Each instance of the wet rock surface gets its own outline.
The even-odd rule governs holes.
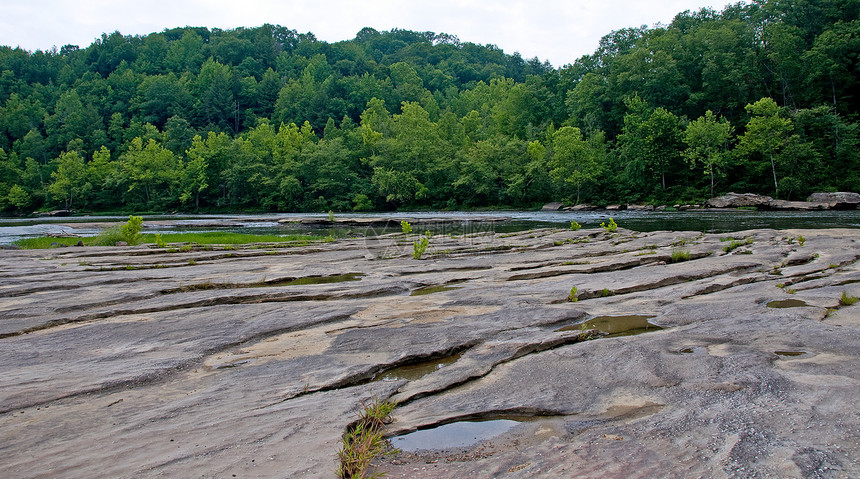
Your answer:
[[[840,306],[841,295],[860,296],[860,230],[751,231],[726,234],[543,229],[520,233],[433,237],[422,260],[412,259],[412,236],[392,235],[288,247],[158,249],[148,246],[1,251],[0,282],[0,476],[11,477],[334,477],[341,435],[371,398],[389,398],[400,403],[385,434],[392,437],[449,424],[505,420],[502,432],[463,447],[454,439],[378,460],[376,465],[390,477],[860,477],[860,414],[856,406],[860,380],[860,305]],[[646,317],[655,326],[635,335],[610,336],[595,326],[604,318]]]

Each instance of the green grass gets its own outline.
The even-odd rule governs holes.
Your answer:
[[[160,234],[160,239],[163,244],[178,243],[195,243],[201,245],[240,245],[258,243],[285,243],[294,242],[300,244],[307,244],[312,242],[327,241],[327,237],[302,235],[289,235],[285,236],[273,235],[262,235],[222,232],[189,232],[187,233],[174,233]],[[91,237],[46,237],[30,238],[18,240],[14,244],[24,249],[46,249],[51,248],[53,243],[62,244],[68,246],[76,245],[81,240],[85,246],[110,246],[123,239],[115,238],[111,235],[102,235]],[[142,234],[139,239],[143,243],[159,243],[156,234]]]
[[[337,473],[337,477],[345,479],[357,479],[381,477],[374,472],[370,471],[371,463],[375,458],[397,452],[390,449],[390,443],[382,437],[382,431],[386,423],[390,422],[390,415],[396,406],[393,402],[377,400],[369,404],[360,412],[358,421],[352,426],[348,428],[342,439],[342,446],[338,454],[340,464]]]
[[[745,245],[749,245],[753,244],[754,240],[752,238],[748,238],[744,241],[732,240],[730,244],[722,248],[725,253],[729,253],[738,248]]]
[[[675,249],[671,254],[670,263],[676,263],[686,261],[688,261],[691,257],[690,251],[686,250],[679,250]]]
[[[857,297],[852,296],[848,295],[846,291],[843,291],[842,295],[839,301],[839,304],[843,306],[849,306],[857,303],[860,299]]]

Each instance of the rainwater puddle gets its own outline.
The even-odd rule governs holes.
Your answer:
[[[434,293],[455,290],[463,288],[451,285],[462,283],[464,281],[458,281],[444,285],[428,286],[416,289],[409,296],[417,296],[430,294]]]
[[[304,285],[327,284],[354,281],[358,281],[366,275],[362,273],[347,273],[349,274],[324,276],[312,276],[277,282],[266,282],[261,286],[274,287],[300,285]]]
[[[778,300],[772,301],[767,303],[767,307],[772,308],[778,308],[780,309],[787,308],[804,307],[809,306],[806,302],[796,299],[788,299],[786,300]]]
[[[586,322],[564,327],[556,330],[556,332],[581,330],[585,325],[585,329],[596,329],[607,334],[607,337],[630,336],[664,329],[647,321],[655,316],[629,315],[624,316],[598,316],[588,320]]]
[[[251,359],[244,359],[246,360],[241,360],[233,362],[218,365],[211,368],[214,370],[219,370],[235,368],[244,365],[251,363]]]
[[[788,357],[796,357],[801,356],[807,354],[805,351],[774,351],[775,354],[779,356]]]
[[[460,421],[422,430],[391,438],[390,441],[394,447],[406,452],[414,452],[420,450],[444,449],[462,447],[470,447],[482,441],[501,435],[522,422],[510,419],[496,419],[481,421]]]
[[[456,362],[462,356],[462,352],[457,354],[425,362],[397,367],[384,372],[373,379],[375,381],[379,381],[416,380]]]

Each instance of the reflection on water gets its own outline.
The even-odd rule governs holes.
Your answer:
[[[590,319],[583,323],[580,323],[560,328],[556,332],[596,329],[601,332],[606,333],[607,337],[630,336],[664,329],[651,323],[647,320],[653,318],[653,316],[636,315],[622,315],[620,316],[598,316]]]
[[[783,309],[787,308],[804,307],[809,306],[806,302],[796,299],[788,299],[784,300],[777,300],[771,301],[767,303],[767,307],[772,308]]]
[[[484,421],[463,421],[451,423],[436,427],[417,431],[392,438],[391,442],[394,447],[406,452],[413,452],[421,450],[443,449],[472,446],[482,441],[501,435],[521,422],[508,419],[497,419]]]
[[[768,212],[741,210],[704,210],[700,211],[656,212],[623,211],[553,212],[536,211],[528,212],[443,212],[383,213],[360,214],[354,213],[336,214],[340,219],[377,217],[392,218],[461,218],[466,221],[432,225],[416,225],[415,233],[452,234],[457,235],[489,232],[506,233],[546,227],[568,227],[572,219],[586,227],[597,227],[611,216],[621,227],[637,231],[655,231],[659,230],[725,232],[765,228],[781,229],[814,228],[860,228],[860,210],[806,212],[802,211]],[[272,214],[268,215],[167,215],[144,216],[144,232],[218,231],[260,234],[319,234],[340,237],[355,235],[372,235],[400,232],[400,227],[380,227],[305,225],[299,223],[279,224],[278,220],[284,218],[327,218],[328,214]],[[128,216],[81,216],[60,218],[0,218],[0,244],[8,244],[20,238],[69,233],[85,236],[98,234],[100,227],[92,223],[123,222]],[[508,218],[508,221],[492,223],[468,220],[488,217]]]

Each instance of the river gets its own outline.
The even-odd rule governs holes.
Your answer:
[[[860,210],[796,211],[764,211],[711,209],[692,211],[604,211],[573,212],[519,211],[352,213],[336,214],[336,218],[433,218],[440,217],[464,221],[421,229],[430,229],[434,234],[458,234],[491,231],[504,233],[546,227],[568,227],[573,219],[585,227],[596,227],[611,217],[623,228],[640,231],[677,230],[715,232],[729,232],[764,228],[783,229],[860,228]],[[356,233],[368,235],[399,231],[399,228],[352,228],[303,225],[299,223],[279,224],[278,219],[328,218],[327,214],[305,213],[301,214],[228,215],[162,215],[144,216],[144,232],[211,231],[225,231],[264,234],[330,234],[337,237]],[[0,244],[10,244],[21,238],[68,234],[84,236],[96,235],[107,223],[124,221],[127,217],[115,216],[77,216],[58,218],[47,217],[33,218],[0,218]],[[491,222],[479,221],[488,217],[508,220]]]

